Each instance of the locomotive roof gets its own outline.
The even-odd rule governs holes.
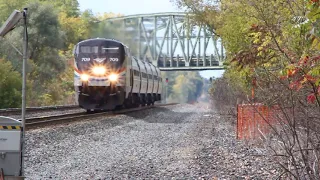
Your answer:
[[[78,42],[77,45],[85,42],[96,41],[110,41],[115,42],[127,47],[125,44],[119,41],[114,39],[100,38],[90,38],[92,39],[88,39]]]

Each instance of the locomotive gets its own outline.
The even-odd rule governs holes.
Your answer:
[[[89,112],[101,110],[111,110],[124,107],[128,108],[149,105],[153,105],[155,101],[161,101],[162,83],[162,78],[159,69],[151,63],[138,59],[131,54],[129,48],[123,43],[113,39],[96,38],[94,39],[87,39],[76,44],[74,48],[74,86],[76,94],[76,99],[78,102],[80,107],[85,109]]]

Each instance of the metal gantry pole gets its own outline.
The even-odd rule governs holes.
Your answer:
[[[170,29],[170,59],[171,63],[170,67],[173,67],[173,26],[175,22],[173,17],[172,19],[173,16],[171,16],[169,17],[171,22]]]
[[[189,38],[190,34],[190,28],[189,15],[187,18],[187,35],[186,33],[187,37],[187,58],[186,62],[188,62],[189,64],[190,60],[189,48],[190,44],[190,36]]]
[[[169,28],[173,25],[172,24],[170,17],[169,16],[168,23],[170,27],[168,27],[168,31],[169,33],[167,39],[166,37],[167,43],[166,41],[167,45],[167,51],[168,59],[170,63],[169,62],[169,66],[170,68],[172,63],[170,58],[171,57],[170,52],[171,52],[169,48],[169,43],[170,33],[171,29]]]
[[[139,35],[138,40],[138,59],[141,59],[141,34],[142,36],[141,32],[141,28],[142,18],[139,18],[138,21],[138,37]]]
[[[155,63],[153,64],[157,66],[158,64],[157,54],[156,52],[157,50],[157,16],[155,16],[154,19],[154,26],[153,41],[153,59],[154,57],[153,62],[155,62],[156,60],[157,63]]]
[[[22,134],[21,161],[21,175],[24,176],[24,163],[25,145],[25,124],[26,118],[25,120],[26,112],[26,69],[27,61],[28,43],[27,24],[27,8],[24,8],[23,13],[24,28],[23,45],[23,57],[22,82],[22,118],[21,116],[22,122]]]
[[[203,30],[203,34],[204,32],[203,37],[204,41],[203,42],[203,53],[202,51],[203,55],[203,66],[206,66],[206,41],[207,43],[206,38],[206,29],[204,26]]]
[[[198,39],[199,37],[198,46],[198,50],[197,63],[197,67],[199,67],[199,64],[201,52],[201,29],[202,31],[201,27],[204,25],[200,25],[199,33],[198,36],[199,34]]]

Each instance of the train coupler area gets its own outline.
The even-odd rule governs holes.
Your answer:
[[[109,87],[87,87],[83,89],[80,89],[80,93],[78,95],[78,102],[80,107],[89,110],[110,110],[115,109],[115,107],[120,105],[123,104],[124,98],[124,94],[122,89],[118,87],[113,89]]]

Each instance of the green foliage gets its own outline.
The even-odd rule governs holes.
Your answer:
[[[39,68],[40,74],[44,73],[51,74],[51,78],[54,78],[54,75],[64,70],[64,66],[63,59],[59,55],[59,50],[62,46],[62,36],[61,31],[59,27],[60,26],[57,13],[52,5],[46,4],[41,4],[36,2],[30,4],[29,7],[30,11],[29,16],[29,24],[33,24],[29,28],[29,44],[30,54],[29,58],[32,59]]]
[[[78,2],[73,0],[67,1],[55,1],[55,3],[44,1],[32,0],[22,3],[18,0],[14,0],[9,2],[0,2],[0,13],[6,11],[8,17],[14,9],[21,9],[28,6],[28,22],[29,58],[27,67],[28,79],[27,105],[31,105],[35,106],[43,104],[42,99],[46,105],[53,103],[63,103],[62,99],[71,95],[70,90],[73,86],[73,83],[67,83],[67,88],[64,83],[72,81],[73,77],[68,76],[68,80],[61,81],[62,77],[65,72],[70,72],[70,69],[66,70],[66,59],[71,57],[72,45],[78,41],[77,37],[88,35],[88,25],[84,25],[84,21],[80,18],[77,10]],[[22,52],[22,46],[23,28],[21,22],[17,27],[4,38],[0,40],[0,58],[4,58],[11,62],[14,70],[21,72],[22,61],[22,56],[13,49],[13,45],[18,51]],[[69,23],[72,27],[67,27],[65,23]],[[66,88],[61,90],[61,87]],[[7,11],[11,11],[9,14]]]
[[[195,102],[202,95],[203,91],[204,81],[202,77],[200,76],[198,72],[163,72],[162,76],[165,82],[165,78],[168,78],[168,96],[170,101],[177,102],[185,103],[188,102]],[[163,84],[166,85],[166,83]]]
[[[59,12],[64,12],[69,17],[78,17],[80,15],[79,4],[77,0],[57,0],[53,1],[49,0],[38,0],[41,2],[53,3],[53,4],[57,9],[58,7]]]
[[[28,5],[29,8],[28,21],[29,26],[28,31],[29,37],[28,35],[29,45],[28,44],[29,52],[29,57],[34,63],[33,69],[29,66],[29,71],[32,77],[36,79],[41,83],[49,79],[55,78],[56,75],[64,70],[65,67],[64,58],[59,55],[59,50],[62,46],[62,36],[59,23],[57,14],[54,10],[54,6],[47,4],[42,4],[38,2],[33,2]],[[13,62],[14,66],[20,71],[21,67],[21,55],[14,51],[11,44],[21,50],[21,46],[23,35],[23,27],[19,26],[13,31],[5,37],[3,45],[4,48],[0,50],[0,55]]]
[[[66,56],[71,57],[72,53],[71,51],[73,48],[75,44],[81,40],[89,37],[90,29],[90,24],[88,20],[84,19],[81,17],[68,17],[68,14],[64,12],[60,12],[59,15],[59,20],[62,32],[63,32],[63,46],[62,50],[65,52]]]
[[[285,175],[281,177],[288,179],[319,179],[319,168],[314,168],[313,164],[320,163],[309,155],[312,151],[314,155],[320,153],[317,147],[319,140],[318,122],[320,102],[320,58],[319,54],[320,46],[320,0],[297,0],[293,1],[273,0],[219,0],[219,7],[210,0],[177,0],[180,5],[185,6],[196,15],[197,21],[215,27],[215,32],[222,37],[223,43],[227,51],[227,62],[229,66],[223,77],[215,80],[210,91],[211,95],[215,102],[216,108],[223,106],[229,106],[235,108],[236,103],[242,103],[237,100],[262,103],[271,106],[276,106],[277,125],[272,127],[272,140],[267,142],[278,157],[283,156],[278,162],[284,170]],[[251,89],[253,89],[254,102],[251,98]]]
[[[20,107],[21,103],[21,86],[22,86],[21,82],[21,78],[20,74],[16,71],[14,71],[10,62],[0,59],[0,108]]]
[[[318,1],[312,1],[298,0],[294,3],[277,0],[273,1],[265,0],[241,0],[237,1],[229,0],[222,0],[217,3],[213,3],[209,0],[178,0],[178,4],[188,7],[192,12],[197,14],[197,20],[210,26],[215,26],[214,32],[221,36],[225,47],[227,51],[227,61],[230,69],[225,73],[225,78],[235,78],[239,80],[232,82],[241,86],[244,92],[250,92],[246,89],[250,89],[253,76],[264,76],[263,71],[269,71],[270,73],[279,77],[282,75],[288,77],[288,68],[290,73],[295,72],[296,77],[300,82],[293,82],[296,84],[306,83],[304,85],[311,84],[306,82],[313,79],[304,77],[310,73],[315,74],[318,65],[316,65],[317,56],[314,57],[319,49],[319,39],[317,35],[319,31],[319,10]],[[301,61],[307,56],[312,57],[313,61],[313,66],[305,67],[301,69]]]
[[[15,9],[19,10],[26,5],[26,1],[24,0],[0,0],[0,24],[1,24],[6,21],[6,20]]]

